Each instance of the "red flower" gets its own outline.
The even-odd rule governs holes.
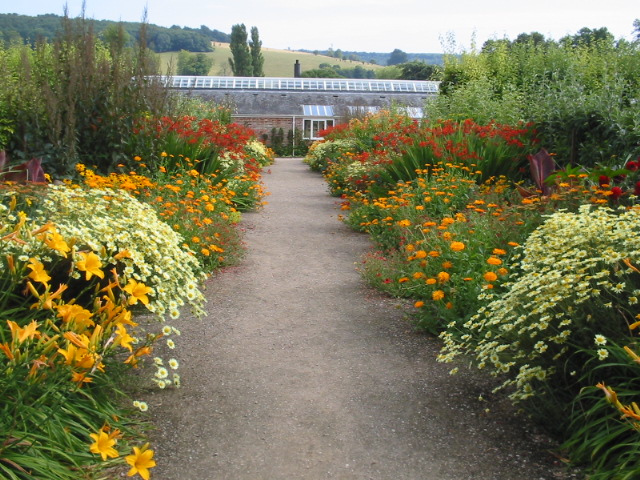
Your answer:
[[[625,169],[631,171],[637,171],[640,167],[640,161],[630,161],[625,165]]]
[[[610,180],[608,176],[604,175],[601,175],[598,182],[601,188],[602,187],[606,185],[609,185]]]
[[[620,187],[613,187],[611,190],[611,197],[613,200],[617,200],[618,199],[622,196],[624,192],[623,191]]]
[[[638,181],[635,185],[634,191],[634,195],[639,196],[640,196],[640,181]]]

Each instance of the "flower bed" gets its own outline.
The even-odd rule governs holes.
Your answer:
[[[343,220],[354,228],[369,233],[377,249],[363,258],[360,270],[369,283],[393,295],[412,299],[416,327],[440,335],[444,342],[439,361],[455,362],[455,373],[463,360],[489,372],[499,380],[495,392],[502,390],[564,442],[572,461],[589,463],[597,476],[638,472],[637,456],[640,446],[635,430],[640,426],[640,410],[635,408],[638,348],[634,332],[640,318],[636,302],[640,292],[640,254],[636,241],[640,224],[640,207],[636,206],[638,171],[636,160],[590,170],[573,167],[559,170],[553,157],[539,151],[533,126],[478,125],[471,121],[416,124],[386,111],[324,133],[326,138],[311,147],[305,162],[325,175],[331,193],[342,198]],[[607,398],[624,414],[622,423],[612,417]],[[620,387],[617,393],[606,384],[613,383]]]
[[[0,402],[0,477],[16,479],[62,479],[93,478],[111,466],[129,464],[129,474],[148,479],[155,462],[150,445],[144,441],[144,420],[138,413],[149,408],[142,399],[129,400],[119,387],[128,369],[149,364],[153,381],[159,388],[180,387],[179,364],[171,354],[179,344],[179,331],[170,323],[188,307],[194,315],[202,315],[205,300],[200,288],[201,281],[221,266],[237,261],[243,251],[236,225],[243,211],[259,207],[263,193],[260,183],[260,168],[272,162],[272,152],[251,138],[251,132],[241,127],[183,118],[172,124],[198,125],[197,130],[159,131],[129,166],[119,165],[120,172],[101,176],[93,167],[77,165],[78,179],[57,185],[16,185],[13,181],[0,186],[1,309],[0,334],[1,380],[4,402]],[[158,342],[166,343],[167,359],[153,352]],[[155,318],[160,322],[138,322],[140,314]],[[200,149],[190,149],[198,138]]]

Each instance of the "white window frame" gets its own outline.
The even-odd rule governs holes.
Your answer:
[[[318,140],[324,138],[317,135],[318,132],[327,129],[327,128],[335,126],[335,119],[331,118],[320,118],[310,117],[303,119],[303,139],[308,140]]]

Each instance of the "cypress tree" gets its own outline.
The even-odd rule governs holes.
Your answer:
[[[254,26],[251,29],[251,42],[249,43],[250,47],[253,70],[253,75],[257,77],[264,77],[264,72],[263,68],[264,64],[264,58],[262,54],[261,49],[262,42],[259,38],[258,28]]]
[[[233,58],[229,58],[229,62],[234,76],[253,76],[252,56],[247,41],[247,31],[244,24],[237,24],[232,27],[230,47]]]

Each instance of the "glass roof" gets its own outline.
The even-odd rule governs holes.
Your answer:
[[[440,82],[430,81],[355,79],[296,78],[260,77],[179,76],[169,76],[164,78],[169,87],[183,89],[236,89],[259,90],[282,90],[325,91],[411,93],[419,93],[436,94]]]
[[[303,109],[303,116],[326,117],[334,117],[334,111],[332,105],[302,105]]]

